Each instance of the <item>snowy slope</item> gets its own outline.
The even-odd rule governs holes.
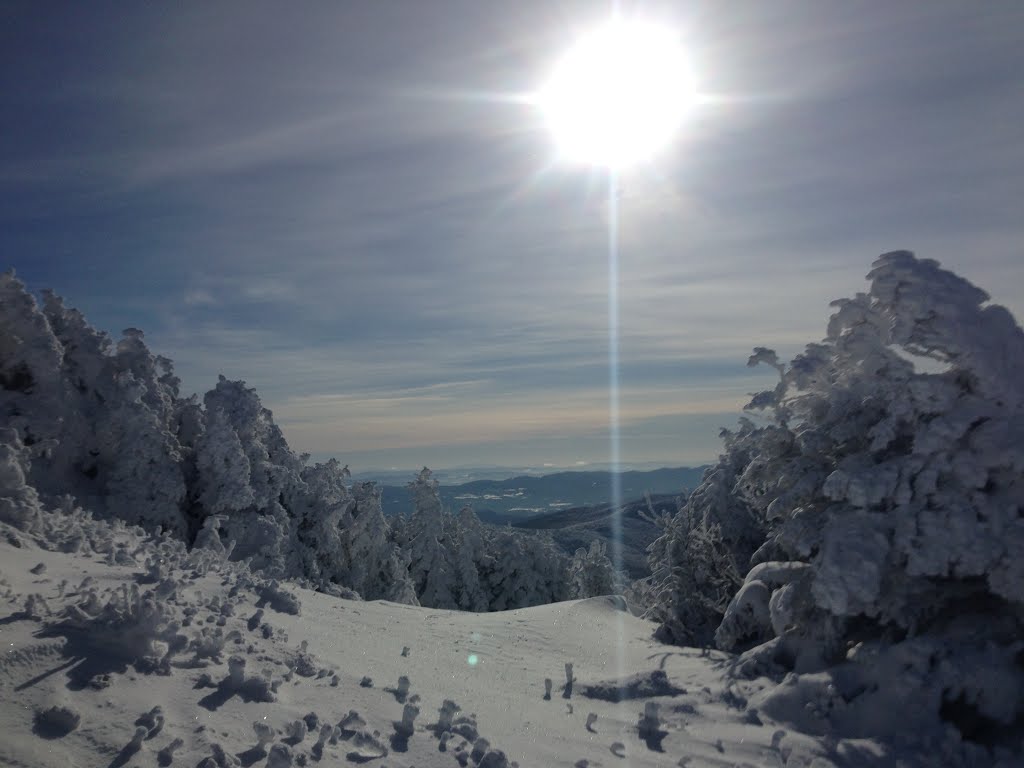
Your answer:
[[[344,600],[288,586],[277,592],[239,566],[189,557],[165,557],[159,582],[138,584],[153,572],[155,546],[124,527],[97,548],[106,553],[87,555],[45,551],[14,533],[0,547],[0,636],[4,649],[0,677],[0,766],[23,766],[318,765],[455,766],[601,766],[753,766],[857,764],[880,750],[870,743],[829,744],[785,730],[748,708],[744,700],[756,695],[757,683],[724,687],[725,655],[661,645],[651,639],[653,625],[622,610],[616,598],[597,598],[492,614],[440,611],[390,603]],[[149,649],[161,663],[117,657],[146,634],[147,591],[172,625]],[[444,737],[436,729],[446,700],[458,706]],[[119,594],[129,597],[90,624],[81,622]],[[253,722],[273,728],[273,740],[260,748]],[[285,592],[299,598],[299,616],[275,608],[290,609]],[[641,714],[657,706],[657,719],[640,728]],[[565,663],[573,663],[573,687],[565,691]],[[309,723],[290,731],[288,725],[315,712]],[[409,732],[400,721],[418,709]],[[190,640],[188,647],[169,639],[176,632]],[[545,699],[545,677],[553,681],[551,698]],[[72,615],[90,631],[74,631]],[[165,749],[179,738],[182,744],[170,754]],[[133,584],[140,592],[131,609]]]

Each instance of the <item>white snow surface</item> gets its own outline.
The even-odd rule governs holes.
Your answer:
[[[769,681],[728,682],[724,654],[664,645],[652,640],[654,624],[627,613],[621,598],[601,597],[487,614],[437,610],[387,602],[343,599],[281,583],[275,590],[292,593],[301,606],[298,616],[274,610],[279,600],[256,606],[269,586],[241,565],[170,547],[122,525],[89,522],[94,552],[51,552],[6,525],[0,549],[0,765],[33,767],[275,765],[484,766],[817,766],[866,764],[884,756],[884,748],[867,741],[833,741],[793,733],[746,706]],[[435,723],[450,719],[449,736],[436,733]],[[571,663],[572,691],[566,693],[566,665]],[[67,718],[46,714],[53,708],[71,710]],[[312,713],[305,735],[295,723]],[[132,664],[131,651],[152,657]],[[545,698],[545,677],[552,680],[551,698]],[[142,605],[160,614],[150,622]],[[165,561],[154,570],[155,553]]]

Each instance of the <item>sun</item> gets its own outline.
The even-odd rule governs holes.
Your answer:
[[[537,100],[556,143],[560,158],[572,162],[620,169],[648,160],[671,142],[694,99],[692,79],[682,47],[670,28],[649,22],[614,20],[581,37],[557,63],[550,78],[537,94]]]

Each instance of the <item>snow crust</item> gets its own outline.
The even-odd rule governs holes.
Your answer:
[[[7,766],[231,766],[380,765],[423,768],[610,765],[624,762],[639,768],[670,765],[840,765],[842,752],[886,749],[868,740],[838,746],[782,728],[747,705],[763,684],[731,682],[724,673],[725,654],[666,646],[650,638],[654,624],[631,615],[620,598],[600,597],[503,612],[476,613],[340,598],[291,584],[275,583],[210,549],[186,549],[181,542],[78,512],[48,512],[35,534],[0,523],[0,636],[5,650],[0,658],[0,764]],[[66,552],[69,530],[76,529],[84,536],[76,552]],[[557,681],[545,698],[545,679]]]

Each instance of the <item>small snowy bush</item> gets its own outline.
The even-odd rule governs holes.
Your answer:
[[[62,620],[46,628],[48,633],[68,636],[75,647],[84,655],[98,654],[124,664],[134,664],[140,672],[167,671],[170,658],[188,647],[188,639],[180,633],[181,626],[174,609],[156,597],[152,591],[142,592],[137,585],[125,585],[109,595],[102,595],[94,589],[87,590],[83,600],[66,608]]]

